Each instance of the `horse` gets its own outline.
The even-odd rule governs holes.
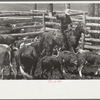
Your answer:
[[[71,47],[73,47],[75,53],[76,51],[76,49],[79,44],[79,41],[82,33],[85,33],[83,34],[87,33],[87,31],[83,24],[84,23],[79,22],[79,23],[75,29],[72,29],[69,31],[64,30],[66,31],[64,32],[68,34],[66,35],[69,43]]]
[[[87,32],[85,28],[84,27],[83,23],[79,23],[75,29],[65,30],[62,29],[62,31],[58,30],[54,31],[50,31],[43,34],[42,38],[40,39],[40,43],[39,48],[40,46],[40,51],[43,51],[44,55],[52,55],[53,49],[56,45],[62,49],[60,50],[66,50],[74,52],[76,52],[76,49],[79,43],[80,37],[81,37],[81,33],[85,33]]]
[[[56,37],[54,37],[54,42],[55,40],[56,45],[61,46],[62,49],[74,52],[76,52],[76,49],[79,43],[80,38],[82,33],[85,33],[83,34],[87,33],[87,31],[84,26],[82,22],[81,24],[79,21],[79,23],[75,29],[63,30],[62,28],[62,32],[58,30],[54,32],[56,33],[53,34],[56,34]]]

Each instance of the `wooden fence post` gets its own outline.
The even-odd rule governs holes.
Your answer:
[[[85,41],[85,33],[82,33],[82,43],[81,48],[84,49]],[[85,29],[86,27],[86,13],[84,11],[83,16],[83,22]]]
[[[43,13],[43,30],[45,33],[45,13]]]
[[[34,13],[34,10],[29,10],[32,12],[33,15]],[[34,15],[32,17],[32,21],[34,21]]]

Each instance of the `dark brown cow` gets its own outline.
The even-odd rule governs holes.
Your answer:
[[[25,77],[24,78],[32,79],[34,77],[34,73],[38,60],[38,56],[35,48],[30,45],[27,46],[25,45],[17,51],[15,56],[17,68],[17,74],[18,76],[18,71],[20,67],[21,74]]]
[[[70,71],[73,72],[77,71],[78,67],[77,68],[78,63],[78,59],[76,54],[69,51],[62,51],[58,54],[60,55],[45,56],[38,62],[38,67],[40,67],[42,71],[42,79],[44,74],[46,76],[48,77],[47,78],[52,78],[52,73],[54,69],[58,69],[62,76],[62,78],[64,78],[64,74],[66,74],[65,69],[64,71],[64,66],[67,70],[68,72],[70,67],[72,69],[74,69]],[[51,73],[50,77],[47,76],[47,73],[50,72]]]
[[[73,72],[71,73],[77,72],[78,66],[78,59],[76,54],[72,52],[68,51],[64,50],[66,51],[60,51],[58,56],[59,60],[63,67],[65,67],[67,70],[67,72]]]
[[[56,45],[54,39],[54,34],[53,36],[54,31],[52,31],[44,33],[40,40],[39,45],[39,49],[41,53],[42,51],[42,55],[46,54],[47,55],[52,55],[52,52],[55,45]]]
[[[83,69],[87,68],[86,67],[85,68],[86,64],[88,69],[90,69],[90,71],[88,71],[87,75],[89,73],[90,75],[91,72],[95,74],[93,75],[97,75],[100,70],[100,55],[98,53],[89,51],[88,51],[83,50],[79,51],[78,55],[77,53],[78,59],[79,63],[78,61],[79,65],[79,68],[78,69],[80,77],[82,77],[82,73]],[[92,69],[93,69],[93,70],[92,71]],[[94,71],[94,69],[95,69],[95,70]],[[85,70],[85,72],[86,72],[86,71]]]
[[[14,43],[15,42],[15,38],[9,35],[0,35],[0,44],[5,44],[9,45]]]
[[[52,79],[52,72],[54,69],[58,69],[60,72],[63,78],[64,78],[63,71],[61,66],[61,62],[60,64],[58,57],[54,55],[50,56],[45,56],[38,62],[38,66],[42,71],[42,77],[43,79],[45,74],[46,78],[51,79]],[[48,77],[47,73],[48,74],[49,71],[51,75]]]

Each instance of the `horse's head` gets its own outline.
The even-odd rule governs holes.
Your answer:
[[[86,33],[88,32],[86,28],[84,23],[80,22],[79,22],[78,26],[76,27],[76,31],[77,30],[81,33],[87,34]]]

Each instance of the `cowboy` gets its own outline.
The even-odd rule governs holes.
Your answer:
[[[70,9],[66,9],[65,12],[66,20],[66,24],[68,25],[66,25],[68,30],[72,29],[72,21],[69,15],[70,15]]]

